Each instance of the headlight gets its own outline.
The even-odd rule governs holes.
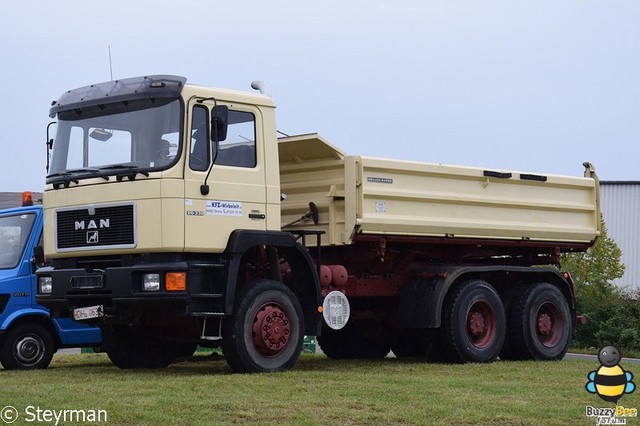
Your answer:
[[[42,294],[51,294],[52,292],[52,277],[48,277],[44,276],[46,277],[39,277],[38,280],[38,285],[39,293]]]
[[[143,290],[146,291],[159,291],[160,289],[160,275],[158,274],[144,274],[143,277]]]

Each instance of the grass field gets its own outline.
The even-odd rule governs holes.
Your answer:
[[[375,425],[449,424],[458,425],[596,425],[596,419],[585,417],[585,406],[604,407],[614,406],[585,391],[587,373],[597,368],[599,364],[585,361],[539,362],[496,362],[491,364],[445,365],[388,358],[378,361],[335,361],[320,355],[302,355],[294,370],[285,373],[250,375],[232,374],[222,358],[199,353],[189,360],[162,370],[119,370],[102,354],[56,355],[49,369],[37,371],[0,371],[0,406],[11,405],[17,409],[19,417],[15,424],[34,424],[35,410],[106,410],[109,425],[160,425],[244,424]],[[640,391],[620,399],[621,406],[640,408]],[[629,418],[627,424],[640,424],[640,418]]]

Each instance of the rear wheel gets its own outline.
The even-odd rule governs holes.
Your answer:
[[[443,311],[442,336],[444,353],[451,362],[488,362],[494,360],[499,354],[505,339],[506,330],[504,309],[500,297],[492,286],[483,280],[471,280],[460,283],[448,294]]]
[[[237,297],[233,315],[224,320],[222,332],[222,350],[228,364],[235,372],[246,373],[282,371],[287,370],[293,366],[298,358],[301,350],[304,336],[304,327],[302,309],[298,300],[291,290],[282,283],[271,280],[258,280],[247,284]]]
[[[56,348],[53,339],[47,330],[39,324],[28,324],[24,323],[16,326],[10,329],[6,336],[2,347],[0,351],[0,363],[8,370],[20,369],[22,370],[47,368],[51,361]]]
[[[523,359],[548,360],[555,360],[563,358],[566,353],[571,338],[572,326],[570,309],[566,299],[558,288],[548,283],[538,283],[527,287],[512,306],[509,313],[510,320],[509,329],[512,350],[517,357]]]
[[[178,346],[173,342],[165,342],[151,335],[142,328],[134,328],[118,325],[102,328],[103,342],[104,349],[111,361],[118,367],[122,369],[143,368],[164,368],[173,362],[177,355]]]

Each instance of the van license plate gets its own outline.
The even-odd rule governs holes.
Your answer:
[[[96,305],[98,306],[93,306],[81,308],[74,309],[73,314],[74,320],[78,321],[81,320],[104,317],[103,305]]]

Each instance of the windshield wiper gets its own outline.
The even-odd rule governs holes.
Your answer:
[[[124,173],[116,173],[116,179],[118,182],[122,181],[125,177],[129,180],[134,180],[138,173],[148,178],[149,174],[146,170],[141,170],[139,166],[120,164],[114,164],[116,165],[105,166],[100,168],[101,171],[108,170],[114,170],[123,169],[128,171]]]
[[[68,188],[71,182],[78,184],[79,180],[70,173],[66,172],[61,172],[48,175],[46,178],[47,183],[52,183],[55,190],[59,188],[61,184],[66,188]]]
[[[100,177],[108,181],[109,177],[101,172],[99,169],[87,168],[81,168],[77,169],[72,169],[65,172],[54,173],[47,176],[47,183],[52,183],[55,189],[59,188],[61,184],[67,189],[72,182],[78,184],[80,179],[84,179],[92,177]]]
[[[89,177],[93,177],[95,176],[103,178],[103,179],[108,181],[109,177],[106,175],[102,173],[100,169],[92,168],[77,168],[79,169],[75,169],[67,170],[67,173],[75,174],[84,173],[89,174]],[[83,178],[85,178],[84,175]]]

